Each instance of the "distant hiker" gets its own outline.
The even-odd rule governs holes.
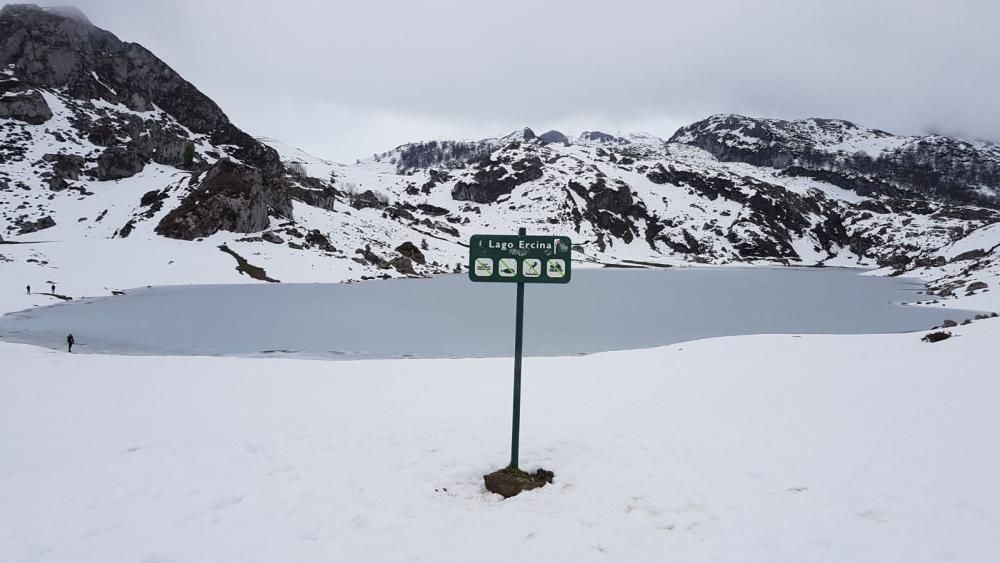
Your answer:
[[[52,284],[51,287],[51,293],[53,293],[54,295],[56,287],[55,284]]]
[[[28,285],[26,287],[27,294],[30,295],[31,293],[31,287],[32,286]]]
[[[72,354],[72,348],[75,342],[74,336],[71,334],[69,334],[66,339],[68,346],[68,352]]]

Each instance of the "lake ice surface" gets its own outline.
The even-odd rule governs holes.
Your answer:
[[[336,359],[422,357],[500,357],[513,355],[515,284],[471,283],[464,274],[424,279],[400,279],[347,284],[255,284],[178,286],[133,290],[122,296],[97,298],[14,313],[0,318],[0,339],[63,349],[67,332],[74,334],[79,352],[168,355],[290,355]],[[861,276],[858,270],[827,268],[681,268],[658,270],[580,268],[569,285],[526,285],[524,347],[526,356],[567,355],[652,347],[709,337],[769,333],[887,333],[928,329],[948,318],[960,321],[974,313],[929,307],[904,307],[898,303],[919,300],[924,286],[912,279]]]

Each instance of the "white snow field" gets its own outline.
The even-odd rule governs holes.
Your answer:
[[[22,345],[0,345],[0,562],[94,563],[591,561],[996,563],[1000,549],[1000,417],[995,353],[1000,321],[991,319],[952,329],[956,337],[934,344],[920,342],[921,333],[872,336],[773,335],[711,339],[647,350],[525,360],[521,466],[529,470],[542,466],[556,472],[554,484],[506,500],[485,491],[481,476],[508,461],[511,381],[510,359],[337,361],[75,355]]]

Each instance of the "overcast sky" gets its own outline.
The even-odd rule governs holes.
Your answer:
[[[126,40],[142,43],[218,103],[236,124],[253,134],[275,137],[319,156],[347,161],[420,139],[486,137],[529,125],[536,130],[641,130],[668,137],[677,127],[713,113],[730,112],[781,118],[838,117],[899,133],[941,132],[1000,141],[1000,1],[994,0],[798,0],[778,1],[494,0],[315,0],[74,0],[93,22]]]

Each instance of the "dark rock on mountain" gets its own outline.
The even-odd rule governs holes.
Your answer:
[[[136,224],[134,218],[128,221],[119,229],[112,235],[112,238],[125,238],[129,237],[134,230]]]
[[[984,257],[988,254],[985,250],[981,249],[975,249],[960,254],[952,258],[951,262],[956,262],[980,259]]]
[[[606,133],[598,131],[585,131],[580,134],[580,140],[608,144],[623,144],[628,142],[626,139]]]
[[[416,276],[417,274],[413,267],[413,261],[409,258],[405,256],[399,256],[390,261],[390,265],[397,271],[403,275]]]
[[[413,206],[406,204],[408,205],[391,205],[385,208],[385,211],[388,217],[394,220],[416,221],[415,217],[409,208]]]
[[[42,156],[44,161],[52,163],[52,173],[55,177],[67,180],[78,180],[86,163],[86,159],[78,155],[60,154],[55,154],[49,153]]]
[[[272,231],[265,231],[261,236],[262,240],[274,244],[284,244],[284,240],[277,234]]]
[[[140,200],[140,207],[146,207],[152,205],[157,201],[161,200],[166,195],[157,190],[152,190],[145,193]]]
[[[97,159],[96,177],[100,180],[113,180],[131,177],[143,170],[144,162],[138,153],[119,147],[108,147]]]
[[[329,253],[336,252],[336,249],[331,242],[329,238],[316,229],[312,229],[305,235],[304,239],[305,243],[313,247]]]
[[[429,141],[425,142],[407,144],[397,148],[396,163],[397,169],[402,172],[415,169],[425,169],[434,167],[451,168],[459,168],[469,163],[487,158],[493,149],[493,144],[486,142],[449,141]]]
[[[422,265],[426,263],[426,259],[424,255],[418,247],[410,241],[406,241],[400,245],[395,249],[399,254],[408,258],[414,262]]]
[[[336,210],[336,204],[342,194],[338,190],[315,179],[306,177],[297,179],[295,184],[288,189],[291,197],[309,205],[330,211]]]
[[[952,337],[952,333],[949,331],[938,331],[927,334],[920,339],[924,342],[934,343],[946,340]]]
[[[936,256],[934,257],[920,257],[915,260],[915,266],[919,268],[941,267],[947,264],[947,259],[942,256]]]
[[[538,141],[543,144],[558,143],[562,143],[569,144],[569,139],[562,133],[555,130],[550,130],[537,137]]]
[[[44,123],[52,117],[52,113],[43,96],[36,89],[22,92],[0,92],[0,114],[0,118],[13,118],[30,124],[37,125]]]
[[[571,179],[568,184],[569,189],[579,195],[586,203],[586,207],[582,210],[583,218],[589,221],[602,230],[614,237],[621,239],[627,243],[632,241],[639,233],[635,224],[639,219],[646,219],[648,215],[644,207],[635,203],[630,189],[627,185],[619,184],[613,187],[608,186],[604,178],[600,178],[587,188]]]
[[[840,172],[822,169],[814,170],[798,166],[790,166],[781,171],[781,175],[792,177],[804,177],[831,184],[838,187],[855,192],[863,196],[913,197],[913,194],[875,178],[870,178],[851,172]]]
[[[977,291],[984,290],[988,288],[988,284],[984,282],[980,281],[975,281],[977,282],[970,283],[966,288],[967,293],[971,294]]]
[[[389,269],[391,266],[390,262],[372,251],[370,245],[366,245],[364,249],[356,249],[355,253],[361,255],[360,260],[362,263],[366,263],[374,265],[380,269]]]
[[[791,170],[788,174],[815,177],[855,191],[862,195],[885,195],[895,197],[930,197],[943,202],[965,204],[972,203],[1000,208],[1000,196],[994,191],[983,191],[981,187],[1000,185],[1000,147],[993,145],[978,145],[934,135],[916,138],[896,137],[883,131],[862,128],[848,121],[825,119],[793,121],[751,118],[735,115],[717,115],[682,128],[671,137],[670,142],[684,143],[699,147],[723,161],[743,162],[759,166]]]
[[[115,128],[106,123],[98,123],[88,128],[87,136],[87,140],[93,144],[98,146],[109,147],[115,145],[118,141],[118,137]]]
[[[84,21],[30,5],[12,4],[0,9],[0,66],[14,65],[15,74],[28,85],[43,87],[66,87],[73,96],[80,99],[100,99],[123,104],[136,111],[149,111],[155,103],[195,132],[208,133],[227,124],[229,120],[218,106],[151,53],[139,45],[120,41],[117,37]]]
[[[0,9],[0,68],[9,70],[17,80],[5,80],[0,87],[6,91],[15,87],[24,93],[2,98],[0,109],[7,116],[39,123],[49,119],[51,112],[38,90],[42,88],[62,92],[72,113],[68,118],[91,143],[108,148],[96,159],[96,177],[101,180],[125,179],[142,171],[144,164],[153,161],[165,165],[186,166],[185,155],[192,143],[184,127],[197,134],[204,134],[215,146],[226,146],[230,156],[259,171],[261,181],[241,186],[229,183],[227,194],[246,189],[248,202],[260,198],[276,202],[287,200],[286,172],[277,152],[235,127],[215,103],[142,46],[120,41],[115,35],[92,25],[76,11],[44,9],[31,5],[13,4]],[[150,119],[142,115],[93,104],[93,100],[102,100],[136,112],[150,112],[159,107],[177,122],[159,118]],[[214,232],[223,226],[207,225],[196,230]],[[251,175],[235,175],[229,180],[256,179]],[[259,218],[246,224],[259,225]],[[284,212],[290,214],[290,206],[285,206]]]
[[[185,198],[178,207],[167,214],[156,227],[156,233],[167,237],[188,240],[208,236],[222,230],[240,233],[247,233],[265,230],[270,226],[269,215],[291,217],[291,202],[286,191],[274,186],[266,187],[260,170],[228,160],[221,160],[208,171],[200,185]]]
[[[530,141],[536,139],[537,137],[533,130],[525,126],[521,131],[513,133],[507,137],[517,139],[524,141]]]
[[[532,156],[512,163],[509,170],[504,164],[492,161],[479,163],[471,183],[460,181],[456,183],[451,195],[453,199],[461,201],[471,201],[484,204],[494,202],[503,195],[511,193],[518,185],[541,178],[543,164],[537,156]]]
[[[416,207],[419,211],[427,215],[434,216],[441,216],[449,214],[451,212],[449,210],[441,207],[425,203],[419,203]]]
[[[146,208],[144,212],[142,212],[142,217],[149,219],[154,217],[163,207],[165,201],[168,197],[168,194],[166,190],[152,190],[144,194],[140,200],[140,207]]]
[[[387,202],[385,198],[371,190],[367,190],[354,196],[351,200],[351,206],[357,209],[373,208],[376,209],[383,209],[387,206]]]
[[[18,227],[18,234],[27,234],[32,233],[49,228],[53,227],[57,224],[51,216],[45,216],[35,221],[21,220],[17,220],[13,223]]]

